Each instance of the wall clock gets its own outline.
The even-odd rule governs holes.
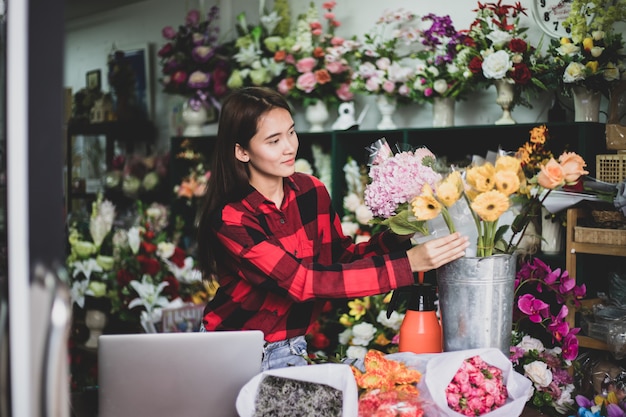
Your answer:
[[[572,0],[533,0],[532,7],[532,12],[534,20],[541,30],[549,36],[554,38],[569,37],[570,30],[565,28],[562,24],[570,14]]]
[[[570,14],[573,0],[533,0],[532,7],[532,12],[533,18],[541,30],[549,36],[555,38],[570,37],[571,29],[563,27],[563,22],[567,19]],[[592,11],[594,3],[588,3],[582,7],[580,12],[586,15],[589,23],[593,17]]]

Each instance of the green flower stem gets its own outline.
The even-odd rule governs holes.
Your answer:
[[[483,241],[482,237],[483,235],[481,232],[481,223],[479,218],[477,214],[471,208],[471,203],[466,193],[464,191],[462,194],[470,210],[471,213],[475,223],[477,232],[478,232],[477,253],[478,256],[485,256],[481,254],[481,247],[485,247],[483,245]]]
[[[444,220],[451,234],[456,232],[456,228],[447,208],[446,207],[442,207],[442,209],[441,213]]]

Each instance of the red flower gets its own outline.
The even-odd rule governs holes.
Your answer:
[[[315,72],[315,78],[318,84],[323,85],[331,81],[331,77],[327,69],[321,69],[316,71]]]
[[[173,50],[173,45],[170,43],[166,43],[158,52],[158,56],[163,58],[168,56],[171,55],[171,54]]]
[[[153,258],[148,257],[144,255],[137,255],[137,259],[141,266],[141,273],[148,274],[154,276],[160,271],[161,267],[159,261]]]
[[[475,56],[471,60],[468,65],[469,70],[474,74],[480,74],[482,71],[482,61],[479,57]]]
[[[281,62],[285,60],[286,58],[286,51],[282,50],[278,50],[280,51],[276,51],[274,55],[274,60],[277,62]]]
[[[141,241],[141,246],[144,252],[148,254],[152,254],[156,252],[157,248],[157,246],[156,245],[149,242],[143,241],[142,243]]]
[[[178,247],[176,247],[173,254],[170,258],[169,260],[175,264],[177,266],[182,268],[184,265],[185,258],[186,256],[185,251]]]
[[[116,278],[117,283],[120,288],[126,287],[130,282],[131,281],[135,279],[134,275],[128,271],[124,269],[121,269],[117,271]]]
[[[166,275],[168,276],[164,277],[163,282],[167,282],[170,284],[166,286],[165,286],[163,290],[163,294],[166,295],[171,296],[171,299],[176,299],[179,295],[180,284],[178,280],[172,275]]]
[[[517,53],[522,53],[526,52],[527,48],[527,44],[523,39],[515,38],[511,40],[509,44],[509,48],[512,52]]]
[[[511,77],[515,82],[517,84],[525,85],[532,79],[532,74],[528,66],[524,63],[513,64],[513,68],[512,72]]]

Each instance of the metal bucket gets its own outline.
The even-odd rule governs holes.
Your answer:
[[[516,268],[516,255],[496,255],[488,257],[464,257],[437,268],[437,277],[444,346],[444,351],[454,351],[477,348],[498,348],[508,357],[511,343],[512,317]]]

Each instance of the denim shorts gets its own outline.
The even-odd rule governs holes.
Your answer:
[[[307,344],[304,336],[298,336],[289,339],[265,344],[263,352],[262,371],[293,366],[300,366],[309,365],[306,358],[307,352]]]

